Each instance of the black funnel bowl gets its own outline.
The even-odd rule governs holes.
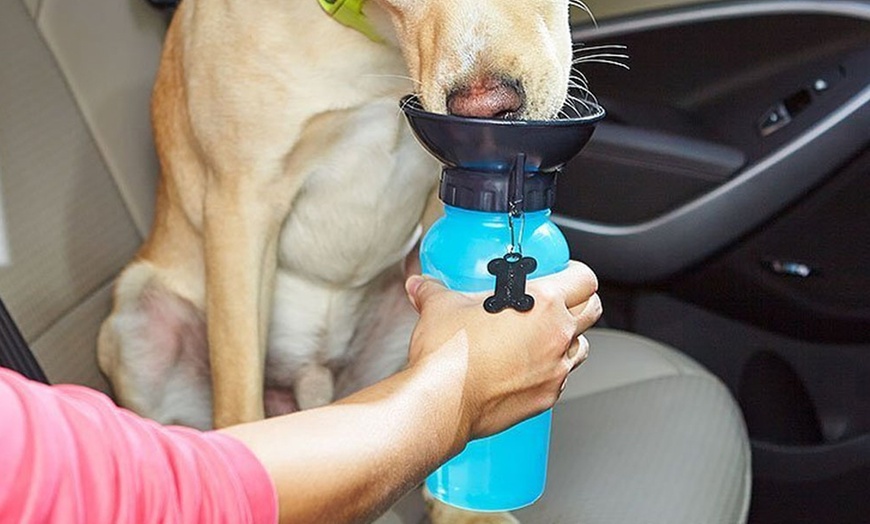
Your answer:
[[[426,112],[415,95],[409,95],[402,99],[401,106],[417,138],[426,149],[446,166],[485,172],[502,172],[510,170],[520,153],[525,154],[526,160],[524,168],[526,172],[545,172],[558,169],[578,154],[592,136],[595,124],[604,117],[605,111],[599,105],[589,102],[576,118],[566,118],[544,121],[505,120],[462,117]]]

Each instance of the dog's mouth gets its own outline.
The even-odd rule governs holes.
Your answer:
[[[592,95],[587,91],[578,95],[572,95],[570,91],[564,97],[560,108],[556,93],[548,93],[535,97],[527,91],[525,84],[521,81],[507,76],[488,75],[476,77],[473,81],[461,82],[454,88],[424,90],[418,94],[415,102],[421,106],[421,110],[457,117],[509,121],[520,121],[527,120],[542,121],[584,118],[595,113],[600,108]]]

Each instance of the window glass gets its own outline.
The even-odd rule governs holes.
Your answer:
[[[646,11],[695,4],[707,3],[714,0],[582,0],[590,9],[596,20],[600,21],[609,18],[640,13]],[[589,16],[582,9],[572,8],[572,23],[580,25],[590,23]]]

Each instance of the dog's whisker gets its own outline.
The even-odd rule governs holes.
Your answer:
[[[569,82],[568,86],[569,86],[570,89],[580,90],[579,91],[591,94],[591,91],[588,85],[588,84],[583,83]]]
[[[421,86],[422,82],[409,76],[394,74],[380,74],[368,73],[361,76],[365,77],[386,78],[400,80],[406,80],[410,81],[417,86]]]
[[[621,44],[604,44],[586,47],[582,42],[574,45],[574,57],[572,61],[572,65],[594,62],[613,65],[629,70],[630,66],[620,61],[626,61],[630,59],[630,55],[624,52],[617,52],[626,50],[628,46]],[[589,85],[584,74],[576,69],[572,71],[582,77],[584,84]]]
[[[584,84],[588,84],[588,80],[583,72],[575,68],[574,67],[569,75],[569,81],[578,82]]]
[[[593,63],[598,63],[616,65],[625,69],[630,69],[629,65],[621,61],[615,59],[595,58],[584,60],[575,62],[574,65]]]
[[[628,59],[629,55],[625,53],[615,53],[611,52],[609,53],[606,52],[602,53],[598,53],[587,55],[582,55],[574,58],[577,60],[581,60],[586,58],[609,57],[624,58]]]
[[[582,88],[576,88],[573,93],[568,96],[576,98],[587,100],[592,100],[593,102],[597,102],[597,98],[590,90]]]
[[[584,85],[579,86],[572,86],[572,88],[569,92],[569,96],[582,96],[583,98],[595,100],[595,96],[589,87]]]
[[[583,79],[569,79],[568,84],[569,87],[584,88],[588,88],[588,82]]]
[[[586,89],[587,98],[582,98],[569,93],[566,97],[565,103],[559,111],[560,116],[567,118],[572,118],[571,112],[574,115],[581,115],[588,111],[592,110],[593,106],[588,102],[592,101],[597,106],[598,102],[595,96]],[[569,108],[571,113],[568,112]]]
[[[589,59],[585,59],[574,62],[575,64],[584,63],[596,63],[607,64],[617,66],[625,69],[630,71],[630,67],[626,64],[613,60],[601,59],[595,59],[591,58]]]
[[[397,119],[404,119],[404,109],[412,102],[411,98],[401,100],[397,107],[396,114]],[[416,92],[414,95],[415,97],[420,96]]]
[[[599,101],[589,87],[589,83],[585,74],[577,69],[572,69],[568,81],[569,92],[567,99],[572,108],[576,113],[580,113],[577,107],[578,103],[586,109],[590,109],[588,101],[598,105]]]
[[[414,99],[419,99],[419,93],[414,93],[413,97],[410,97],[404,100],[402,100],[400,106],[399,111],[402,112],[408,104],[411,104]]]
[[[623,59],[627,60],[630,58],[627,54],[609,53],[600,53],[598,54],[590,55],[578,57],[572,60],[572,63],[575,64],[581,63],[584,61],[588,61],[592,59],[603,58],[619,59]]]
[[[584,73],[574,68],[569,76],[569,82],[579,82],[581,85],[588,86],[589,83],[587,78]]]
[[[580,42],[575,45],[575,51],[587,51],[610,50],[626,50],[628,46],[621,44],[605,44],[586,47],[584,42]]]
[[[570,96],[569,100],[573,103],[582,105],[585,109],[589,109],[592,107],[588,102],[588,101],[580,97]],[[597,99],[590,93],[591,97],[591,101],[597,104]],[[576,105],[572,106],[577,110],[576,109]]]
[[[594,27],[598,27],[597,21],[590,8],[581,0],[568,0],[568,6],[574,7],[583,11],[588,15]]]
[[[575,103],[580,104],[587,108],[591,107],[593,105],[599,105],[597,100],[593,95],[588,97],[573,97],[572,99]]]
[[[582,97],[582,99],[586,99],[591,100],[597,103],[597,97],[587,88],[577,88],[577,90]],[[569,97],[580,99],[581,97],[576,94],[569,94]]]

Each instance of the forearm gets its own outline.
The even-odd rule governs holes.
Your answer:
[[[216,523],[246,523],[273,522],[276,514],[275,498],[269,478],[256,458],[240,443],[223,435],[203,434],[187,428],[166,428],[117,407],[106,397],[98,392],[75,386],[50,387],[31,382],[7,370],[0,370],[0,522],[80,523],[139,522]]]
[[[425,363],[404,371],[333,405],[223,430],[243,442],[258,456],[272,476],[279,495],[281,521],[298,523],[315,522],[352,522],[365,521],[384,511],[443,461],[462,450],[468,435],[468,424],[463,415],[463,389],[464,359],[454,358]],[[455,341],[456,351],[464,351],[463,339]]]

